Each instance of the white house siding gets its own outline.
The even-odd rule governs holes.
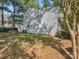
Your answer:
[[[57,19],[57,15],[54,14],[54,12],[46,12],[41,19],[42,23],[44,23],[48,25],[47,28],[49,28],[49,26],[53,26],[52,30],[51,30],[50,34],[55,34],[57,31],[58,22]]]
[[[37,33],[48,34],[49,33],[54,35],[55,33],[56,35],[58,23],[57,19],[58,15],[56,11],[57,10],[52,10],[48,12],[43,11],[39,10],[41,11],[37,10],[33,9],[35,8],[30,8],[29,10],[28,8],[28,12],[27,10],[24,17],[25,23],[23,24],[25,24],[27,31],[33,33]],[[40,14],[40,12],[42,16],[43,15],[41,18],[40,15],[39,16],[37,15],[36,14]],[[39,21],[40,20],[42,22],[39,23],[38,24]],[[37,25],[33,25],[36,23],[38,23]],[[26,26],[30,25],[29,28]],[[53,29],[50,31],[48,30]],[[37,20],[36,21],[36,22],[33,21]],[[37,16],[39,17],[34,17]],[[38,19],[38,18],[39,18],[40,19]],[[52,29],[52,27],[53,27],[53,28]],[[36,30],[36,28],[37,28],[37,29]],[[34,13],[35,13],[35,14],[34,14]]]

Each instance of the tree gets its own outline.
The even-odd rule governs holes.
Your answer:
[[[17,15],[11,15],[9,18],[9,23],[12,24],[14,23],[15,25],[18,25],[18,27],[20,30],[21,33],[21,27],[23,24],[23,15],[19,15],[21,14]],[[14,18],[15,16],[15,23],[14,22],[13,16]]]
[[[39,8],[39,5],[38,0],[22,0],[22,5],[25,10],[26,10],[30,7]]]
[[[2,21],[2,27],[4,27],[4,9],[7,9],[3,6],[8,3],[8,0],[2,0],[0,1],[1,5],[2,15],[1,13]]]
[[[52,8],[53,4],[53,2],[52,4],[50,0],[43,0],[43,7],[42,5],[44,11],[45,10],[50,10]]]
[[[13,6],[13,12],[12,15],[13,15],[13,27],[15,27],[15,22],[16,22],[16,19],[15,18],[16,18],[16,14],[18,11],[20,12],[20,10],[22,5],[21,5],[22,3],[21,3],[21,0],[9,0],[10,3],[12,3]],[[16,10],[16,7],[19,7],[18,9],[19,9],[19,10]],[[20,7],[19,6],[20,6]]]
[[[79,36],[78,36],[79,34],[78,33],[79,33],[78,29],[79,30],[79,25],[78,24],[79,24],[79,22],[78,22],[79,4],[78,4],[79,2],[78,0],[51,0],[53,2],[53,6],[59,11],[59,15],[61,13],[63,14],[63,17],[62,18],[63,18],[63,21],[65,23],[64,26],[66,26],[67,30],[69,32],[70,38],[72,42],[72,50],[73,50],[73,56],[72,59],[77,59],[78,58],[79,59],[79,56],[77,56],[77,52],[76,51],[79,50],[79,48],[77,50],[76,47],[77,45],[76,45],[78,43],[78,46],[79,46],[79,39],[78,38],[79,38]],[[47,4],[48,2],[45,2],[45,1],[48,1],[48,0],[45,0],[44,3],[45,6],[44,6],[46,9],[47,5],[45,5],[45,4]],[[78,55],[79,55],[79,51],[78,51]],[[60,20],[61,21],[61,19]],[[78,41],[77,40],[78,40]]]
[[[65,24],[66,23],[67,26],[66,26],[70,35],[70,37],[72,42],[72,50],[73,50],[73,59],[77,59],[78,58],[79,59],[79,57],[77,56],[77,52],[76,51],[78,50],[76,48],[77,45],[76,45],[78,43],[76,42],[78,40],[77,37],[78,37],[77,30],[79,29],[77,28],[79,25],[76,24],[79,24],[79,22],[78,23],[77,16],[79,16],[77,15],[78,11],[79,10],[78,7],[79,7],[78,3],[79,1],[78,0],[54,0],[55,4],[56,7],[59,8],[60,12],[62,12],[64,16],[63,16],[63,19]],[[77,39],[77,40],[76,39]]]

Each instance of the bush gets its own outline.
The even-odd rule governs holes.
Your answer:
[[[4,28],[0,27],[0,32],[7,32],[11,30],[16,30],[17,32],[17,28],[12,28],[2,27]]]
[[[57,36],[64,39],[69,39],[70,37],[69,32],[65,31],[61,31],[57,33]]]

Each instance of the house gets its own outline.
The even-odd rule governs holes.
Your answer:
[[[33,8],[29,8],[26,12],[24,16],[24,25],[26,28],[27,32],[31,33],[35,33],[46,34],[54,34],[52,35],[56,34],[58,25],[58,20],[57,19],[58,15],[55,9],[53,9],[47,12],[46,11],[38,10]]]

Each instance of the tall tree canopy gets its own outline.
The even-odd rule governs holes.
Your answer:
[[[2,27],[4,27],[4,9],[10,12],[10,10],[6,7],[3,5],[8,5],[9,0],[0,0],[0,5],[1,3],[0,8],[2,12],[1,16],[2,18]]]

